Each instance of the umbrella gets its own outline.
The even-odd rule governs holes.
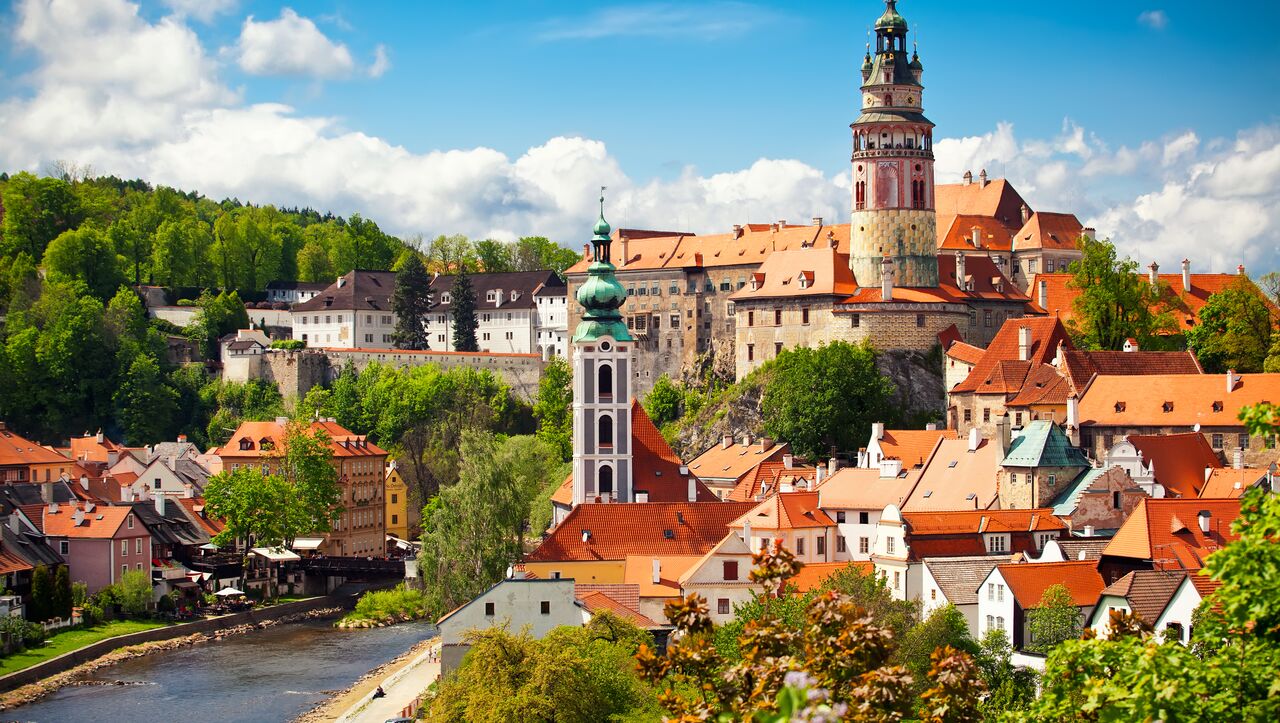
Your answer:
[[[215,593],[215,595],[227,597],[234,596],[243,596],[245,593],[233,587],[227,587]]]
[[[198,549],[217,552],[220,548],[216,545],[209,543],[201,545]]]

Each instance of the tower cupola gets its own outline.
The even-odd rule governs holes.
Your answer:
[[[593,249],[592,263],[588,268],[588,277],[577,291],[576,300],[585,310],[572,338],[574,343],[594,340],[603,336],[610,336],[616,341],[633,341],[619,311],[626,300],[626,292],[616,277],[614,265],[610,262],[611,228],[603,214],[603,188],[600,200],[600,216],[594,227],[591,242]]]

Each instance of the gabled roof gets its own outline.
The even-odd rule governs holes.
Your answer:
[[[941,439],[929,458],[909,498],[902,508],[904,512],[968,510],[984,510],[995,505],[998,499],[997,474],[1004,455],[999,443],[992,440],[981,440],[976,450],[969,451],[969,439]]]
[[[736,480],[765,461],[780,459],[789,449],[788,444],[769,440],[761,440],[751,444],[732,442],[728,445],[718,444],[707,450],[690,462],[689,469],[701,479],[721,479]]]
[[[1239,500],[1147,498],[1130,515],[1105,549],[1104,556],[1150,561],[1156,569],[1200,569],[1208,555],[1236,539],[1236,535],[1231,531],[1231,524],[1240,513]],[[1200,530],[1200,512],[1208,512],[1208,534]]]
[[[1063,213],[1035,212],[1014,235],[1012,245],[1014,251],[1040,249],[1073,251],[1078,249],[1078,241],[1083,233],[1083,225],[1074,214]]]
[[[976,365],[987,351],[982,348],[974,346],[962,341],[956,341],[947,348],[947,356],[970,365]]]
[[[1169,490],[1169,496],[1186,497],[1197,497],[1205,484],[1206,470],[1220,468],[1222,465],[1217,455],[1201,433],[1195,432],[1178,434],[1158,435],[1129,435],[1126,439],[1141,453],[1145,463],[1153,465],[1155,480]]]
[[[1152,570],[1130,571],[1103,590],[1099,595],[1125,598],[1132,611],[1151,624],[1155,623],[1168,605],[1187,574],[1183,572],[1176,572]]]
[[[1192,427],[1197,424],[1203,427],[1240,427],[1239,414],[1243,407],[1269,401],[1280,402],[1280,374],[1240,374],[1235,385],[1228,393],[1225,375],[1202,375],[1182,374],[1137,376],[1101,375],[1095,378],[1080,398],[1079,415],[1081,426],[1090,425],[1136,427]]]
[[[952,217],[949,229],[938,228],[939,236],[939,253],[959,250],[967,252],[1000,251],[1009,252],[1012,247],[1013,229],[993,217],[963,214]],[[980,235],[981,247],[975,247],[971,241],[975,227]]]
[[[518,309],[532,309],[536,307],[535,292],[558,288],[563,292],[565,284],[553,270],[470,274],[469,278],[475,292],[476,310],[483,311]],[[452,308],[452,299],[447,303],[444,299],[444,295],[451,292],[457,275],[440,275],[433,278],[430,284],[434,302],[430,308],[431,313],[442,313]],[[502,304],[498,303],[496,292],[503,291]],[[489,300],[489,293],[494,291],[494,300]],[[516,293],[516,298],[512,299],[512,292]]]
[[[1075,390],[1082,392],[1096,375],[1202,374],[1203,370],[1192,352],[1140,351],[1135,352],[1078,350],[1064,348],[1061,353],[1062,366]]]
[[[1023,428],[1022,433],[1011,441],[1010,448],[1001,464],[1005,467],[1068,467],[1089,468],[1090,464],[1084,453],[1078,448],[1074,447],[1059,426],[1048,420],[1033,420]]]
[[[629,555],[659,556],[680,555],[702,556],[727,534],[729,523],[749,511],[755,503],[713,502],[585,504],[574,507],[567,516],[525,560],[532,562],[623,560]],[[584,532],[590,532],[584,542]]]
[[[42,534],[30,532],[27,527],[22,526],[19,532],[14,533],[8,525],[0,525],[0,546],[7,553],[18,558],[25,563],[33,567],[40,564],[49,565],[61,564],[65,562],[52,546],[47,544]]]
[[[951,227],[951,218],[960,214],[991,217],[1011,228],[1017,228],[1021,223],[1021,207],[1026,203],[1006,179],[994,179],[985,184],[980,182],[949,184],[936,184],[935,189],[935,205],[937,216],[937,227],[940,233]]]
[[[55,513],[46,507],[43,511],[43,533],[48,537],[91,539],[112,539],[133,510],[126,506],[94,505],[92,510],[86,511],[83,505],[60,505]],[[77,510],[83,511],[83,522],[77,526],[74,521],[74,516]],[[145,533],[148,529],[140,523],[137,527],[139,532]]]
[[[793,464],[789,469],[782,460],[775,459],[763,462],[741,478],[734,488],[724,499],[732,501],[756,503],[764,495],[775,493],[784,484],[789,483],[794,485],[801,481],[812,482],[816,480],[816,468]]]
[[[719,498],[695,475],[681,474],[682,462],[653,423],[639,400],[633,400],[631,407],[632,471],[633,488],[636,493],[647,492],[649,502],[672,502],[687,501],[689,494],[689,480],[693,479],[696,489],[695,494],[697,501],[711,501]]]
[[[1078,607],[1094,606],[1106,583],[1098,572],[1095,560],[1060,562],[1003,564],[997,566],[1020,607],[1025,610],[1038,607],[1046,590],[1056,584],[1062,584],[1070,592],[1073,603]]]
[[[1213,469],[1200,491],[1200,498],[1239,498],[1245,490],[1265,480],[1268,470],[1255,468],[1220,468]]]
[[[1110,540],[1106,538],[1090,538],[1084,539],[1074,538],[1058,539],[1057,543],[1061,548],[1064,555],[1068,560],[1099,560],[1104,550]]]
[[[1096,468],[1086,469],[1071,482],[1053,501],[1053,511],[1055,515],[1062,517],[1069,517],[1075,513],[1084,494],[1092,489],[1107,490],[1109,480],[1125,483],[1129,488],[1134,486],[1127,472],[1122,467],[1113,466],[1106,468]]]
[[[828,237],[834,239],[839,250],[848,251],[849,225],[785,225],[779,228],[772,224],[745,224],[740,235],[733,232],[698,236],[691,234],[640,237],[641,231],[627,230],[627,258],[623,258],[619,231],[613,234],[612,253],[619,257],[613,260],[623,281],[627,272],[668,268],[674,269],[737,266],[759,266],[773,251],[784,251],[817,245],[829,245]],[[566,275],[585,273],[589,262],[583,259],[567,270]]]
[[[1031,367],[1013,397],[1007,401],[1006,407],[1027,407],[1035,405],[1065,405],[1072,391],[1070,382],[1058,372],[1057,368],[1047,364],[1039,364]],[[1001,365],[1014,364],[1018,362],[1002,362]],[[985,385],[978,393],[987,392]]]
[[[180,506],[191,520],[201,526],[207,535],[211,537],[221,532],[225,528],[225,524],[222,520],[207,515],[204,499],[199,497],[187,498],[183,497],[172,500]]]
[[[287,422],[280,420],[266,421],[247,421],[241,423],[226,444],[211,450],[212,454],[222,457],[254,457],[283,455],[287,429]],[[368,457],[385,456],[387,452],[368,440],[367,435],[357,435],[331,420],[318,420],[310,423],[309,428],[312,434],[322,429],[330,437],[329,448],[334,457]],[[240,449],[242,440],[248,443],[248,449]]]
[[[594,591],[575,595],[577,599],[588,612],[592,614],[603,611],[607,611],[644,629],[662,627],[662,625],[645,616],[636,609],[628,606],[602,592]]]
[[[1052,510],[1045,508],[1020,510],[999,510],[951,511],[918,513],[904,512],[902,518],[913,538],[931,535],[948,535],[1002,532],[1041,532],[1066,529],[1066,525],[1052,514]]]
[[[623,578],[626,584],[637,584],[640,598],[667,597],[676,597],[682,594],[681,579],[703,559],[701,555],[662,555],[658,556],[638,555],[628,555],[625,560]],[[659,564],[659,579],[655,582],[653,578],[653,563],[655,559]]]
[[[848,255],[839,253],[836,249],[824,244],[820,244],[813,247],[777,251],[768,255],[752,277],[753,281],[733,293],[730,298],[735,301],[796,297],[831,296],[845,297],[855,293],[857,285],[850,268]]]
[[[70,463],[69,459],[54,451],[29,440],[19,435],[2,422],[0,422],[0,467],[9,466],[22,466],[36,464]]]
[[[737,528],[749,523],[753,530],[785,530],[828,527],[832,527],[836,524],[819,506],[819,492],[780,492],[769,497],[732,522],[731,526]]]
[[[875,575],[875,568],[873,563],[869,561],[846,561],[844,562],[804,563],[796,575],[788,579],[787,583],[795,587],[798,593],[803,593],[820,588],[833,575],[850,567],[858,568],[863,574]]]
[[[193,546],[208,543],[211,537],[202,527],[187,516],[180,506],[173,504],[173,498],[166,498],[166,511],[164,515],[159,514],[154,501],[133,503],[130,507],[151,533],[157,543],[182,546]]]
[[[394,291],[396,272],[386,271],[354,270],[344,275],[308,300],[292,305],[292,312],[310,312],[366,310],[375,310],[387,313],[391,311],[390,299]]]
[[[885,457],[900,459],[905,468],[922,467],[940,439],[957,439],[957,431],[948,429],[936,430],[885,430],[879,442],[880,448]]]
[[[1248,283],[1274,310],[1274,306],[1249,278],[1238,274],[1190,274],[1191,291],[1184,291],[1181,273],[1175,274],[1159,274],[1159,280],[1166,288],[1164,298],[1170,302],[1178,331],[1184,331],[1197,323],[1199,312],[1212,294],[1228,289],[1235,283]],[[1045,311],[1060,317],[1064,323],[1071,321],[1074,315],[1074,300],[1081,294],[1081,290],[1074,287],[1072,274],[1054,273],[1034,275],[1030,288],[1032,297],[1039,300],[1040,281],[1045,283],[1046,296]],[[1149,274],[1136,274],[1145,280],[1149,279]]]
[[[998,373],[1002,379],[1009,376],[1018,365],[1026,365],[1016,386],[1011,390],[1007,385],[994,389],[995,392],[1011,393],[1021,389],[1021,381],[1026,378],[1026,371],[1034,364],[1049,364],[1054,358],[1060,344],[1068,348],[1073,347],[1067,331],[1058,319],[1051,317],[1022,317],[1005,321],[969,375],[952,389],[952,393],[975,392],[988,383],[988,379],[995,381]],[[1020,360],[1020,331],[1023,327],[1031,330],[1031,342],[1027,360]],[[1016,363],[1002,368],[1002,362]]]
[[[878,511],[891,504],[901,507],[919,479],[920,470],[908,470],[896,477],[888,478],[881,477],[879,469],[844,467],[823,481],[817,490],[820,508],[832,510],[857,510]]]
[[[957,286],[955,254],[943,254],[937,257],[939,285],[932,287],[894,287],[891,300],[886,302],[883,297],[882,287],[879,283],[869,286],[858,280],[860,285],[856,293],[843,300],[834,311],[838,313],[857,313],[862,311],[862,307],[869,304],[897,303],[910,304],[962,304],[971,301],[1005,301],[1024,305],[1030,310],[1030,299],[1014,284],[1009,281],[998,268],[990,257],[978,255],[966,257],[965,268],[966,288],[962,289]]]
[[[958,557],[925,558],[923,562],[947,600],[957,606],[978,603],[978,587],[996,566],[1009,561],[1009,554],[977,557],[968,556]]]

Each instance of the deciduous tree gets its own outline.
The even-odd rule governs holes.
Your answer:
[[[1168,288],[1160,284],[1153,286],[1147,278],[1138,273],[1137,263],[1128,258],[1119,259],[1115,246],[1110,241],[1083,237],[1078,242],[1083,255],[1068,267],[1072,277],[1068,284],[1080,292],[1074,302],[1070,331],[1077,344],[1087,349],[1121,350],[1127,338],[1135,338],[1143,348],[1154,349],[1164,345],[1163,335],[1178,332],[1169,312]]]
[[[126,442],[133,445],[153,444],[170,438],[178,411],[178,394],[165,383],[165,379],[155,358],[148,354],[136,355],[121,379],[114,396],[118,420],[125,433]]]
[[[42,265],[50,281],[57,282],[79,281],[84,283],[90,293],[102,300],[110,298],[125,281],[116,257],[116,253],[109,238],[99,230],[90,227],[64,232],[50,243],[45,252]]]
[[[1247,278],[1239,277],[1227,288],[1210,296],[1199,312],[1197,325],[1186,332],[1186,338],[1189,349],[1194,352],[1206,372],[1221,373],[1229,369],[1242,373],[1254,373],[1263,371],[1275,329],[1276,319],[1274,313],[1257,288]]]
[[[538,423],[537,437],[552,445],[562,460],[570,460],[572,453],[572,372],[567,361],[560,357],[555,357],[544,369],[533,410]]]
[[[1065,585],[1055,584],[1045,590],[1037,606],[1027,611],[1028,625],[1031,641],[1027,648],[1033,652],[1047,653],[1064,641],[1079,637],[1082,629],[1082,614],[1080,608],[1073,602],[1070,590]]]

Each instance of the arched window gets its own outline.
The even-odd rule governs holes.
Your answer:
[[[612,416],[604,415],[599,418],[598,425],[598,443],[600,447],[612,447],[614,443],[614,422]]]
[[[607,364],[601,364],[598,369],[598,394],[601,399],[612,398],[614,392],[613,375],[612,365]]]
[[[604,496],[612,495],[614,488],[614,469],[610,466],[606,465],[600,467],[598,474],[598,494],[603,497]]]
[[[866,185],[865,181],[856,181],[855,208],[859,210],[866,208]]]

